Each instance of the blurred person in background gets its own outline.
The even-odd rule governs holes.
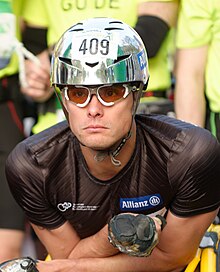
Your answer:
[[[13,1],[7,0],[0,0],[0,193],[0,245],[0,262],[12,258],[21,256],[22,245],[23,243],[25,223],[24,213],[15,201],[9,190],[5,175],[5,161],[8,155],[18,142],[24,139],[23,116],[24,118],[24,98],[20,91],[18,71],[18,58],[15,52],[15,44],[13,44],[15,36],[19,37],[19,32],[21,28],[19,17],[22,7],[22,1],[20,0]]]
[[[177,48],[175,73],[176,77],[175,104],[176,117],[199,126],[204,127],[211,131],[214,136],[220,141],[220,72],[219,68],[220,60],[220,2],[213,0],[182,0],[179,17],[177,31]],[[219,211],[218,217],[220,217]]]
[[[220,60],[220,2],[213,0],[182,0],[179,17],[177,31],[177,48],[175,73],[176,77],[175,103],[176,117],[208,129],[220,140],[220,72],[219,68]]]

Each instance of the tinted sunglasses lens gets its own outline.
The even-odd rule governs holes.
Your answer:
[[[69,100],[77,104],[81,104],[85,103],[88,97],[89,93],[88,89],[82,87],[78,87],[73,86],[69,87],[68,88],[67,93]]]
[[[114,102],[121,99],[124,95],[126,90],[124,86],[122,85],[112,85],[110,86],[104,86],[99,88],[98,91],[99,94],[102,100],[107,103]]]

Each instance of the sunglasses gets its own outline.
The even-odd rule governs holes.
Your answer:
[[[79,107],[86,107],[89,103],[93,94],[97,97],[100,103],[105,106],[111,106],[123,99],[127,97],[131,92],[133,92],[137,91],[137,86],[126,84],[112,84],[110,85],[104,85],[96,87],[90,87],[73,85],[67,86],[62,89],[63,92],[64,90],[64,95],[66,100],[70,101]]]

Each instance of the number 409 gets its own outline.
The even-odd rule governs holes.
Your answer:
[[[85,55],[87,50],[89,50],[89,53],[93,55],[100,53],[103,55],[108,55],[109,51],[109,40],[105,39],[103,39],[100,41],[96,38],[94,38],[90,40],[86,39],[83,40],[78,50],[83,52],[83,55]]]

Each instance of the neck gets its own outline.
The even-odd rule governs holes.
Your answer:
[[[120,152],[116,158],[118,160],[121,162],[121,166],[115,166],[112,162],[111,158],[108,154],[103,160],[99,161],[98,161],[93,158],[97,155],[97,151],[91,149],[87,147],[81,145],[81,149],[88,167],[88,168],[92,175],[99,179],[104,181],[110,179],[115,176],[118,172],[120,172],[123,167],[127,164],[131,157],[133,153],[135,148],[136,136],[136,127],[135,123],[134,123],[131,130],[131,137],[127,140],[125,144],[120,151]]]

